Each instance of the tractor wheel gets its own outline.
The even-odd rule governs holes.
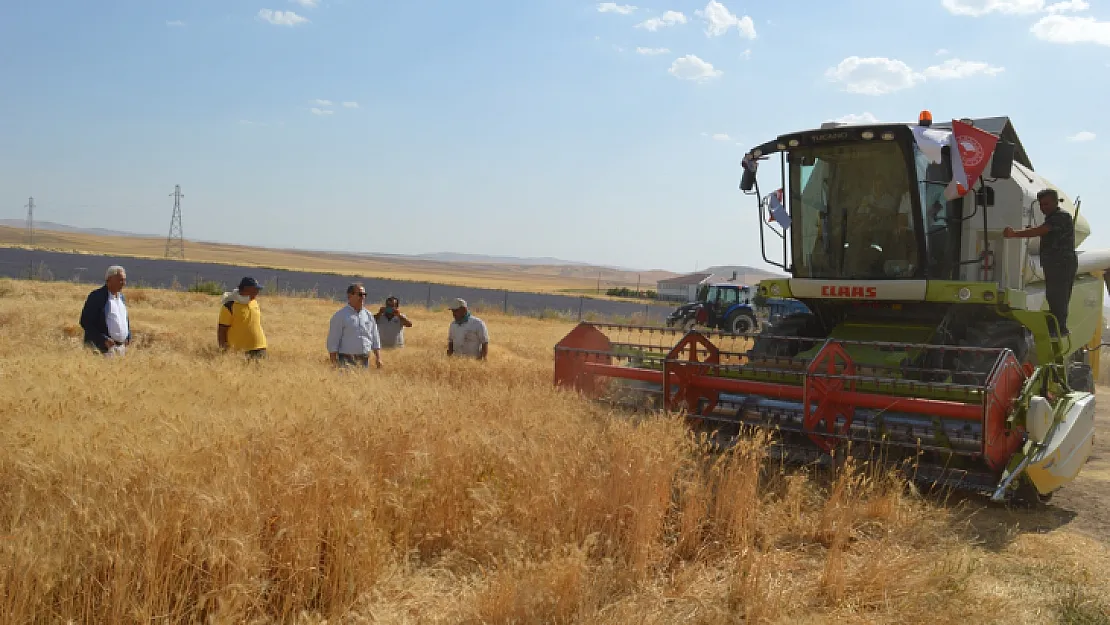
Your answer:
[[[726,329],[734,334],[747,334],[752,332],[755,327],[755,321],[754,317],[748,314],[739,312],[733,314],[726,323]]]

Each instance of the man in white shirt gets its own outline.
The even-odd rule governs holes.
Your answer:
[[[80,318],[80,324],[85,333],[85,343],[107,356],[122,355],[132,340],[126,303],[122,290],[126,283],[126,273],[123,267],[114,265],[107,269],[103,286],[91,292],[86,299]]]
[[[457,355],[485,360],[488,354],[489,335],[485,323],[480,319],[470,314],[465,300],[456,299],[451,308],[454,320],[449,326],[448,349],[448,355]]]
[[[327,346],[331,362],[337,366],[344,367],[354,365],[369,366],[369,353],[373,353],[376,367],[381,369],[382,363],[380,355],[381,343],[376,322],[364,305],[367,294],[361,283],[353,283],[347,289],[348,304],[334,314],[330,323]]]

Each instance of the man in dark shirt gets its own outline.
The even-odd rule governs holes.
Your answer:
[[[1061,336],[1069,336],[1066,322],[1069,304],[1078,264],[1075,250],[1074,223],[1071,215],[1059,208],[1059,198],[1055,189],[1044,189],[1038,193],[1037,197],[1040,208],[1045,217],[1044,223],[1036,227],[1015,231],[1009,227],[1004,229],[1003,236],[1007,238],[1017,238],[1040,237],[1040,261],[1046,284],[1046,297],[1050,311],[1057,320]],[[1055,328],[1050,324],[1050,335],[1056,336]]]

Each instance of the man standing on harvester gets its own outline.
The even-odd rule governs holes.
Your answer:
[[[1066,323],[1070,298],[1078,267],[1077,255],[1075,251],[1074,224],[1072,216],[1059,208],[1059,198],[1055,189],[1044,189],[1037,194],[1038,203],[1045,218],[1043,225],[1016,231],[1009,227],[1004,228],[1003,236],[1007,238],[1023,238],[1040,237],[1040,261],[1045,280],[1045,295],[1051,314],[1056,318],[1061,336],[1070,336]],[[1056,337],[1056,328],[1049,324],[1050,335]]]

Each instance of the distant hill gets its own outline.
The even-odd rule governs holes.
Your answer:
[[[763,279],[787,277],[787,274],[762,268],[756,268],[743,265],[737,266],[714,266],[708,267],[700,271],[711,272],[718,276],[731,277],[735,271],[738,280],[747,283],[756,282]]]
[[[403,260],[419,260],[448,263],[464,263],[494,265],[512,265],[524,267],[564,267],[572,270],[566,272],[568,276],[576,274],[578,270],[593,269],[602,269],[617,272],[626,272],[650,274],[654,278],[658,274],[664,277],[675,274],[662,270],[642,270],[600,265],[577,261],[572,261],[550,257],[520,257],[444,252],[411,255],[364,252],[352,254],[356,256]],[[115,236],[153,238],[161,238],[161,235],[143,234],[99,228],[83,228],[47,221],[36,221],[34,225],[37,231],[47,231],[70,234],[85,234],[101,236]],[[21,230],[27,226],[24,219],[0,219],[0,225]],[[315,252],[335,255],[335,251],[290,249],[291,252]],[[218,245],[222,244],[209,242]]]
[[[588,264],[575,261],[570,261],[549,257],[519,257],[443,252],[435,253],[414,255],[415,258],[445,262],[462,262],[493,263],[527,265],[558,265],[587,266]]]
[[[141,237],[154,236],[99,228],[85,228],[75,227],[48,221],[35,221],[34,226],[36,230],[43,230],[57,232],[79,234],[88,234],[104,236],[116,236]],[[26,221],[17,219],[0,219],[0,226],[3,226],[22,229],[26,228]]]

